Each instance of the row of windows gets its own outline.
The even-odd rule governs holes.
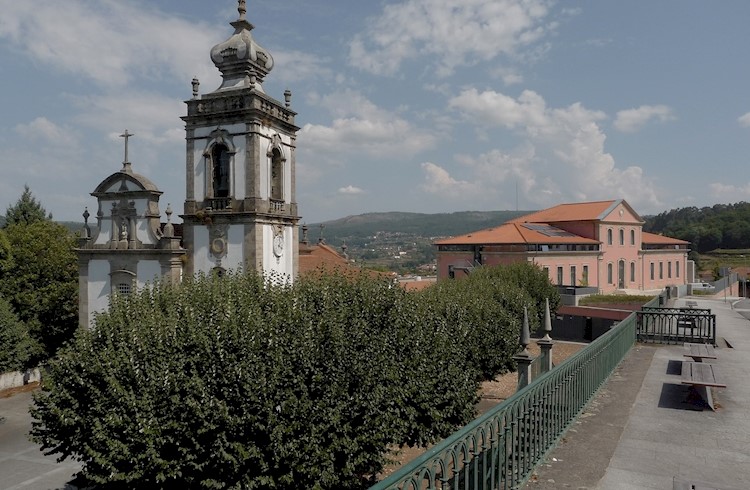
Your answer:
[[[581,276],[579,277],[577,273],[577,266],[573,265],[569,267],[569,283],[565,283],[565,272],[563,266],[557,266],[557,276],[556,285],[567,285],[574,286],[578,285],[583,286],[588,286],[589,268],[588,264],[582,266]],[[544,266],[543,269],[549,278],[549,267]]]
[[[607,232],[607,245],[613,245],[613,229],[608,227]],[[625,230],[621,228],[619,231],[619,245],[624,246],[625,244]],[[636,246],[636,233],[634,229],[630,229],[630,245]]]
[[[659,280],[664,279],[664,262],[658,262],[658,276]],[[655,275],[656,264],[654,262],[650,262],[650,279],[655,280],[656,273]],[[675,260],[674,265],[675,277],[678,278],[680,277],[680,262]],[[672,262],[666,262],[667,266],[667,279],[671,279],[673,270]]]

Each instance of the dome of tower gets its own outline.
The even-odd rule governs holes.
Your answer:
[[[239,18],[231,24],[235,31],[229,39],[211,48],[211,59],[222,74],[223,81],[217,91],[244,88],[253,88],[261,92],[263,91],[261,84],[264,78],[273,68],[274,62],[270,53],[256,42],[251,33],[254,26],[246,20],[246,0],[239,0]]]

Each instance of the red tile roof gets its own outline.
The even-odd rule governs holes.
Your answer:
[[[500,244],[599,244],[599,241],[578,236],[550,226],[547,230],[556,233],[551,236],[542,232],[532,229],[520,223],[509,222],[498,227],[483,230],[456,237],[435,241],[435,245],[443,245],[460,244],[464,245],[477,244],[483,244],[487,245]]]
[[[654,234],[646,232],[642,232],[642,242],[645,244],[665,244],[686,245],[690,243],[690,242],[666,236]]]
[[[623,203],[637,216],[639,216],[622,200],[609,200],[603,201],[562,204],[533,213],[516,218],[510,221],[515,223],[530,222],[547,223],[577,221],[593,221],[603,219],[608,213],[610,209],[614,209],[618,204]]]

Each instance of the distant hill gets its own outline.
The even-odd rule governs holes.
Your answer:
[[[336,244],[343,239],[364,238],[373,236],[380,232],[405,234],[431,238],[460,235],[486,228],[496,226],[516,217],[530,213],[530,211],[466,211],[462,212],[431,214],[396,212],[370,213],[351,216],[321,223],[308,224],[309,231],[308,236],[311,242],[317,241],[321,234],[320,224],[324,225],[323,235],[327,242]]]

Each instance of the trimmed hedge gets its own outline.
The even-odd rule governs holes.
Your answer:
[[[113,300],[109,312],[97,316],[95,329],[79,331],[49,364],[33,408],[32,439],[49,452],[83,462],[82,479],[110,488],[269,488],[352,489],[369,487],[397,447],[433,443],[474,419],[479,378],[511,368],[524,304],[538,312],[543,287],[524,289],[519,283],[533,284],[538,268],[478,270],[468,280],[444,282],[421,294],[408,293],[388,280],[331,273],[301,278],[292,285],[253,274],[230,274],[225,278],[201,277],[176,287],[160,285]]]
[[[115,300],[108,314],[97,316],[95,330],[80,332],[49,366],[42,392],[36,395],[32,436],[44,449],[83,461],[85,477],[96,483],[122,482],[126,486],[205,488],[365,488],[386,463],[390,447],[439,440],[473,418],[477,385],[443,319],[420,307],[415,298],[387,281],[331,276],[298,281],[294,286],[270,286],[258,275],[232,275],[226,278],[200,278],[179,288],[159,287]]]

